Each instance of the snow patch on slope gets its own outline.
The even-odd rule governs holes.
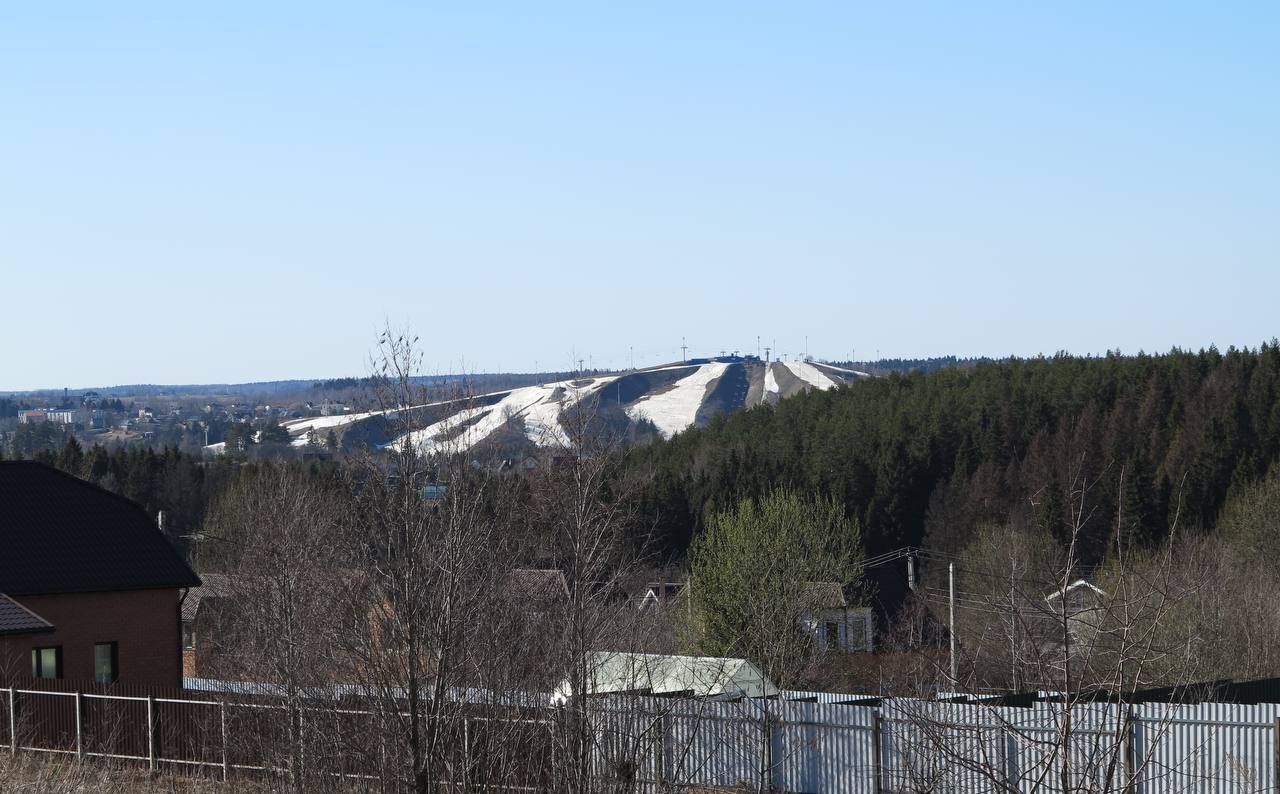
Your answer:
[[[872,377],[869,373],[862,371],[854,370],[836,366],[826,363],[822,363],[820,367],[842,373],[844,373],[866,378]]]
[[[765,396],[771,394],[775,395],[779,394],[781,389],[775,376],[773,367],[776,365],[771,363],[765,365],[765,373],[762,397],[761,402],[765,402]]]
[[[667,438],[693,425],[698,411],[703,402],[708,385],[723,375],[729,365],[725,363],[713,362],[701,366],[693,373],[677,381],[671,389],[662,393],[644,397],[626,409],[627,415],[636,421],[642,418],[652,421],[662,435]]]
[[[464,409],[445,419],[395,440],[390,446],[398,449],[404,442],[415,443],[424,454],[463,452],[480,443],[513,419],[523,420],[526,437],[539,446],[570,446],[570,441],[560,421],[560,414],[616,378],[602,376],[577,387],[571,380],[514,389],[493,405]]]
[[[382,412],[365,412],[367,413],[343,414],[296,420],[284,423],[282,427],[294,435],[300,434],[304,435],[311,430],[323,430],[341,427],[375,415]]]
[[[562,413],[615,380],[615,375],[593,379],[582,386],[575,386],[571,380],[537,387],[545,391],[543,398],[529,407],[523,415],[526,435],[532,442],[540,446],[556,446],[567,447],[572,444],[560,421]]]
[[[837,383],[810,363],[802,361],[784,362],[784,364],[797,378],[815,388],[825,390],[836,387]]]
[[[462,451],[475,442],[468,443],[470,429],[459,431],[471,420],[492,410],[493,406],[483,406],[464,409],[444,419],[400,437],[387,446],[399,450],[405,442],[415,444],[421,454],[433,454],[445,451]]]

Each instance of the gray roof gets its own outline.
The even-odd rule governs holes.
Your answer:
[[[568,600],[569,588],[564,573],[557,569],[516,569],[511,571],[507,579],[507,590],[510,595],[519,599],[545,603],[562,599]]]
[[[838,582],[806,582],[801,596],[805,607],[812,609],[833,609],[844,608],[848,606],[842,587]]]
[[[215,573],[203,573],[199,575],[202,582],[201,586],[191,588],[182,603],[182,614],[181,618],[183,622],[194,622],[201,601],[207,598],[223,597],[231,595],[235,590],[228,575]]]
[[[50,632],[54,630],[53,625],[30,610],[2,593],[0,593],[0,635],[28,634]]]

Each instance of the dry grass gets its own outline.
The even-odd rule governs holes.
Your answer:
[[[151,773],[146,770],[115,767],[97,763],[78,763],[74,759],[33,754],[12,755],[0,751],[0,792],[7,794],[98,794],[102,792],[118,792],[124,794],[258,794],[278,790],[277,786],[259,781],[232,781],[227,783],[164,772]]]

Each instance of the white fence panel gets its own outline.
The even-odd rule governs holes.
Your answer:
[[[759,718],[761,713],[749,701],[741,703],[702,702],[695,708],[682,709],[671,715],[670,722],[672,738],[670,743],[677,757],[671,781],[688,785],[731,786],[745,785],[755,788],[763,777],[766,767],[765,736]]]
[[[629,780],[648,788],[661,782],[663,773],[663,753],[664,723],[661,712],[650,712],[651,704],[637,700],[610,699],[601,701],[600,708],[589,711],[592,728],[592,771],[596,779],[621,782]]]
[[[1013,758],[1014,775],[1010,778],[1017,790],[1029,793],[1043,791],[1121,791],[1128,774],[1128,745],[1124,712],[1109,704],[1079,704],[1070,709],[1069,715],[1052,704],[1043,704],[1037,709],[1001,709],[1008,717],[1008,732]]]
[[[790,792],[947,792],[951,794],[1078,794],[1083,791],[1134,794],[1258,794],[1280,790],[1280,705],[1074,704],[1067,717],[1061,704],[1039,702],[1028,709],[886,698],[878,706],[751,698],[734,702],[641,696],[613,696],[588,700],[592,771],[602,791],[657,792],[700,787],[742,787]],[[179,700],[23,690],[0,690],[0,732],[9,752],[33,751],[161,764],[198,765],[215,774],[282,766],[282,759],[266,757],[263,748],[231,746],[243,759],[228,754],[227,715],[240,716],[240,709],[270,720],[281,707],[251,703]],[[174,726],[179,718],[201,723],[192,741],[169,745],[157,724]],[[546,724],[568,730],[579,724],[552,709],[544,713]],[[369,712],[316,706],[317,714],[373,715]],[[366,776],[383,773],[393,765],[352,771]],[[463,736],[463,753],[471,752],[468,736]]]
[[[841,791],[853,794],[874,794],[876,790],[876,708],[800,703],[782,703],[778,720],[773,726],[772,762],[774,786],[782,791],[797,792]]]
[[[1204,792],[1208,794],[1242,794],[1276,791],[1277,737],[1276,719],[1280,716],[1280,705],[1201,704],[1182,706],[1163,704],[1135,705],[1135,758],[1140,771],[1138,791],[1142,794],[1163,794],[1167,792]]]

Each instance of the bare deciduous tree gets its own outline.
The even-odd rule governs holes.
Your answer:
[[[1093,518],[1089,493],[1098,484],[1079,475],[1064,496],[1072,528],[1062,548],[1050,554],[1041,539],[1008,527],[988,529],[960,559],[957,632],[960,678],[952,688],[964,692],[1039,690],[1047,694],[1037,708],[1019,723],[999,708],[974,705],[952,714],[944,704],[905,705],[896,716],[914,727],[914,747],[903,748],[904,755],[918,759],[912,782],[919,790],[943,790],[964,778],[998,790],[1022,790],[1029,786],[1064,792],[1127,791],[1152,768],[1153,758],[1134,754],[1130,707],[1142,689],[1158,685],[1179,689],[1196,682],[1206,670],[1196,655],[1186,652],[1187,637],[1168,628],[1205,580],[1176,562],[1177,524],[1168,545],[1146,555],[1136,555],[1123,534],[1123,515],[1117,519],[1113,556],[1101,569],[1083,566],[1076,551],[1080,534]],[[1166,727],[1167,714],[1147,717],[1148,749]],[[1009,753],[1035,760],[1015,768]],[[951,606],[936,593],[931,600],[938,607]]]
[[[220,553],[205,556],[221,560],[232,585],[230,592],[209,602],[219,627],[202,647],[203,664],[217,675],[232,680],[270,683],[287,710],[279,746],[283,756],[274,763],[288,769],[293,791],[312,791],[320,784],[324,760],[331,755],[324,733],[313,728],[308,734],[308,716],[331,706],[311,696],[312,688],[341,680],[348,671],[335,651],[343,624],[340,572],[348,568],[340,531],[345,514],[340,494],[286,466],[265,464],[251,476],[242,477],[217,505],[198,540],[204,549],[218,548]]]

